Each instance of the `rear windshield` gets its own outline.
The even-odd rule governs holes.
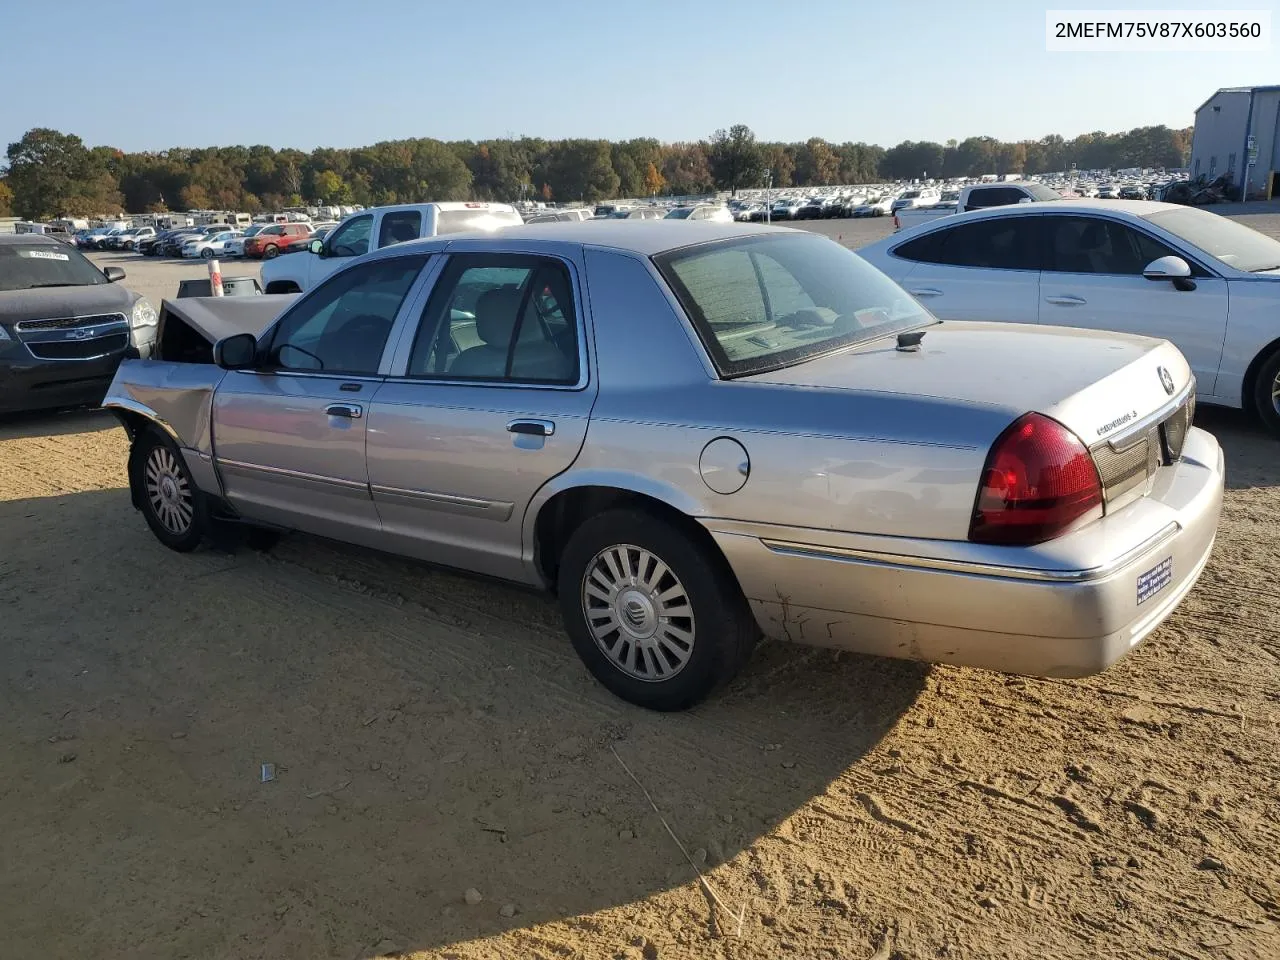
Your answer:
[[[443,234],[482,230],[492,230],[510,226],[519,226],[524,222],[519,214],[513,211],[494,211],[479,209],[438,211],[436,219],[436,233]]]
[[[920,197],[921,195],[920,191],[908,191],[903,193],[899,199],[915,199]]]
[[[75,249],[60,243],[20,244],[0,244],[0,291],[13,291],[47,287],[81,286],[107,283],[106,277]]]
[[[823,237],[810,235],[752,237],[697,245],[662,254],[654,260],[684,307],[723,377],[733,377],[784,367],[864,341],[933,322],[934,318],[891,280],[848,249]]]
[[[1145,219],[1182,239],[1222,262],[1236,269],[1249,272],[1269,271],[1280,268],[1280,242],[1240,223],[1214,213],[1189,207],[1180,207],[1147,215]]]
[[[1021,188],[1032,197],[1035,201],[1043,201],[1058,200],[1062,199],[1062,195],[1051,188],[1038,184],[1021,184]]]

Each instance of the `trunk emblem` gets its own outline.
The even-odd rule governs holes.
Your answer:
[[[1164,389],[1167,395],[1173,395],[1175,388],[1174,381],[1169,371],[1163,366],[1157,367],[1157,374]]]

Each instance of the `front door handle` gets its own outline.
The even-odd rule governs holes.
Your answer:
[[[914,296],[926,298],[940,296],[944,293],[940,290],[935,288],[920,288],[918,289],[909,289],[908,292]]]
[[[553,436],[555,429],[555,425],[553,421],[542,419],[517,419],[509,422],[506,427],[507,431],[515,434],[519,434],[546,437]]]
[[[1051,304],[1073,306],[1086,304],[1087,302],[1084,298],[1072,295],[1062,295],[1058,296],[1049,296],[1045,298],[1047,302]]]
[[[349,419],[359,419],[362,415],[362,408],[359,404],[345,403],[332,403],[326,407],[326,415],[333,417],[339,417]]]

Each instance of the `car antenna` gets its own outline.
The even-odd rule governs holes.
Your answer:
[[[921,342],[927,331],[914,331],[912,332],[905,332],[897,334],[897,345],[896,349],[903,352],[915,352],[919,351]]]

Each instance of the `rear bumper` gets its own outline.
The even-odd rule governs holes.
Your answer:
[[[939,541],[892,540],[867,550],[869,538],[816,530],[774,527],[748,530],[728,521],[705,521],[740,581],[764,633],[775,638],[892,657],[941,662],[1037,676],[1074,677],[1101,672],[1142,641],[1169,616],[1194,585],[1211,554],[1223,498],[1224,462],[1218,442],[1203,430],[1190,431],[1181,463],[1160,472],[1149,496],[1077,532],[1036,548],[995,548]]]

